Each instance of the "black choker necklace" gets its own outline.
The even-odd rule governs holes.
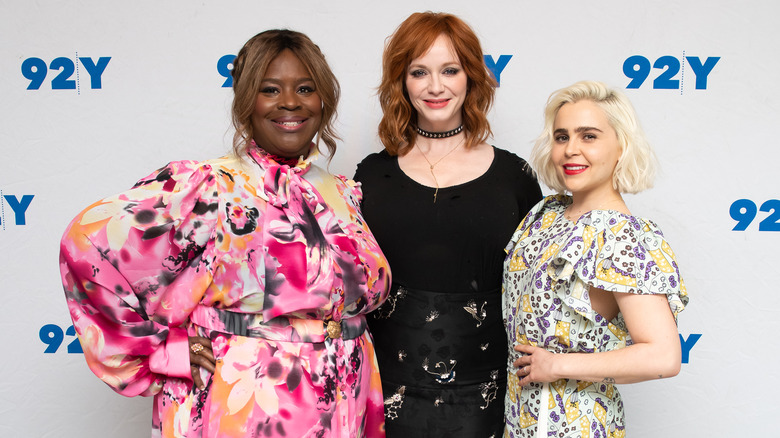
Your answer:
[[[438,139],[451,137],[460,133],[463,129],[463,124],[454,129],[449,131],[441,132],[432,132],[424,130],[418,127],[415,127],[417,133],[422,136],[428,138]]]

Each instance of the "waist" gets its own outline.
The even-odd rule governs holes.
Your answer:
[[[366,320],[364,315],[337,320],[330,319],[326,320],[295,318],[281,316],[265,322],[260,314],[239,313],[207,306],[197,306],[190,316],[190,321],[198,326],[212,330],[247,337],[263,338],[274,341],[316,343],[321,343],[329,339],[339,339],[348,340],[360,337],[366,329]]]
[[[462,303],[477,299],[482,299],[490,301],[498,300],[499,305],[501,300],[501,287],[476,291],[461,292],[443,291],[432,291],[408,287],[394,282],[391,288],[389,296],[396,294],[407,295],[420,299],[433,300],[442,300],[451,303]]]
[[[500,289],[490,291],[461,294],[425,291],[395,285],[386,302],[368,318],[383,379],[400,382],[414,380],[416,386],[435,387],[442,384],[468,385],[497,379],[505,374],[508,349],[502,318]]]

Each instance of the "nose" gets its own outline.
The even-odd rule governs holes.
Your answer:
[[[428,85],[428,91],[432,94],[438,94],[444,91],[443,84],[439,75],[435,74],[431,74]]]
[[[301,104],[300,103],[299,97],[295,90],[282,90],[279,97],[278,104],[278,108],[287,110],[292,111],[300,108]]]
[[[576,137],[574,138],[569,138],[564,147],[564,154],[568,157],[579,155],[580,147],[579,141]]]

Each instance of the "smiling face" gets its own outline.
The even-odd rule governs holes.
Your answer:
[[[289,158],[308,155],[310,144],[320,127],[322,116],[322,102],[309,72],[305,66],[292,51],[285,49],[270,63],[261,82],[251,120],[255,143],[267,152],[276,155]]]
[[[412,60],[407,70],[405,83],[410,101],[418,113],[418,125],[421,129],[438,132],[454,129],[462,124],[462,115],[461,110],[466,96],[468,79],[449,38],[441,34],[425,54]]]
[[[596,197],[610,197],[618,191],[613,187],[613,174],[622,151],[615,131],[609,124],[605,112],[595,103],[589,100],[581,100],[575,103],[566,103],[559,109],[554,121],[551,158],[560,179],[575,198],[579,196]]]

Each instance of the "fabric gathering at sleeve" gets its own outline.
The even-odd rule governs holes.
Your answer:
[[[547,249],[542,257],[546,262],[545,272],[552,282],[561,285],[553,288],[563,302],[590,320],[595,321],[596,314],[591,305],[588,290],[592,287],[612,292],[642,295],[657,294],[665,295],[675,319],[688,303],[688,295],[673,251],[660,229],[655,223],[647,219],[626,215],[610,210],[594,210],[583,215],[569,230]],[[525,246],[532,244],[540,230],[550,226],[565,210],[565,198],[559,195],[553,195],[546,198],[534,207],[518,228],[507,248],[512,266],[524,266],[540,262],[525,259]]]
[[[563,244],[558,254],[552,257],[547,269],[552,280],[579,279],[584,285],[612,292],[642,295],[658,294],[666,296],[675,319],[685,306],[687,296],[674,253],[658,227],[652,221],[617,214],[613,212],[598,212],[599,218],[591,216],[581,219],[568,241]],[[563,288],[559,290],[574,292],[562,298],[576,309],[582,306],[573,297],[586,294],[577,294],[574,288]],[[588,300],[588,314],[593,312]]]
[[[159,391],[165,376],[190,380],[188,333],[184,325],[210,283],[212,264],[207,249],[214,238],[213,231],[217,218],[218,200],[215,179],[209,166],[189,161],[171,163],[141,180],[130,190],[97,202],[79,214],[66,229],[60,245],[60,266],[68,307],[90,369],[117,392],[125,396],[152,395]]]

